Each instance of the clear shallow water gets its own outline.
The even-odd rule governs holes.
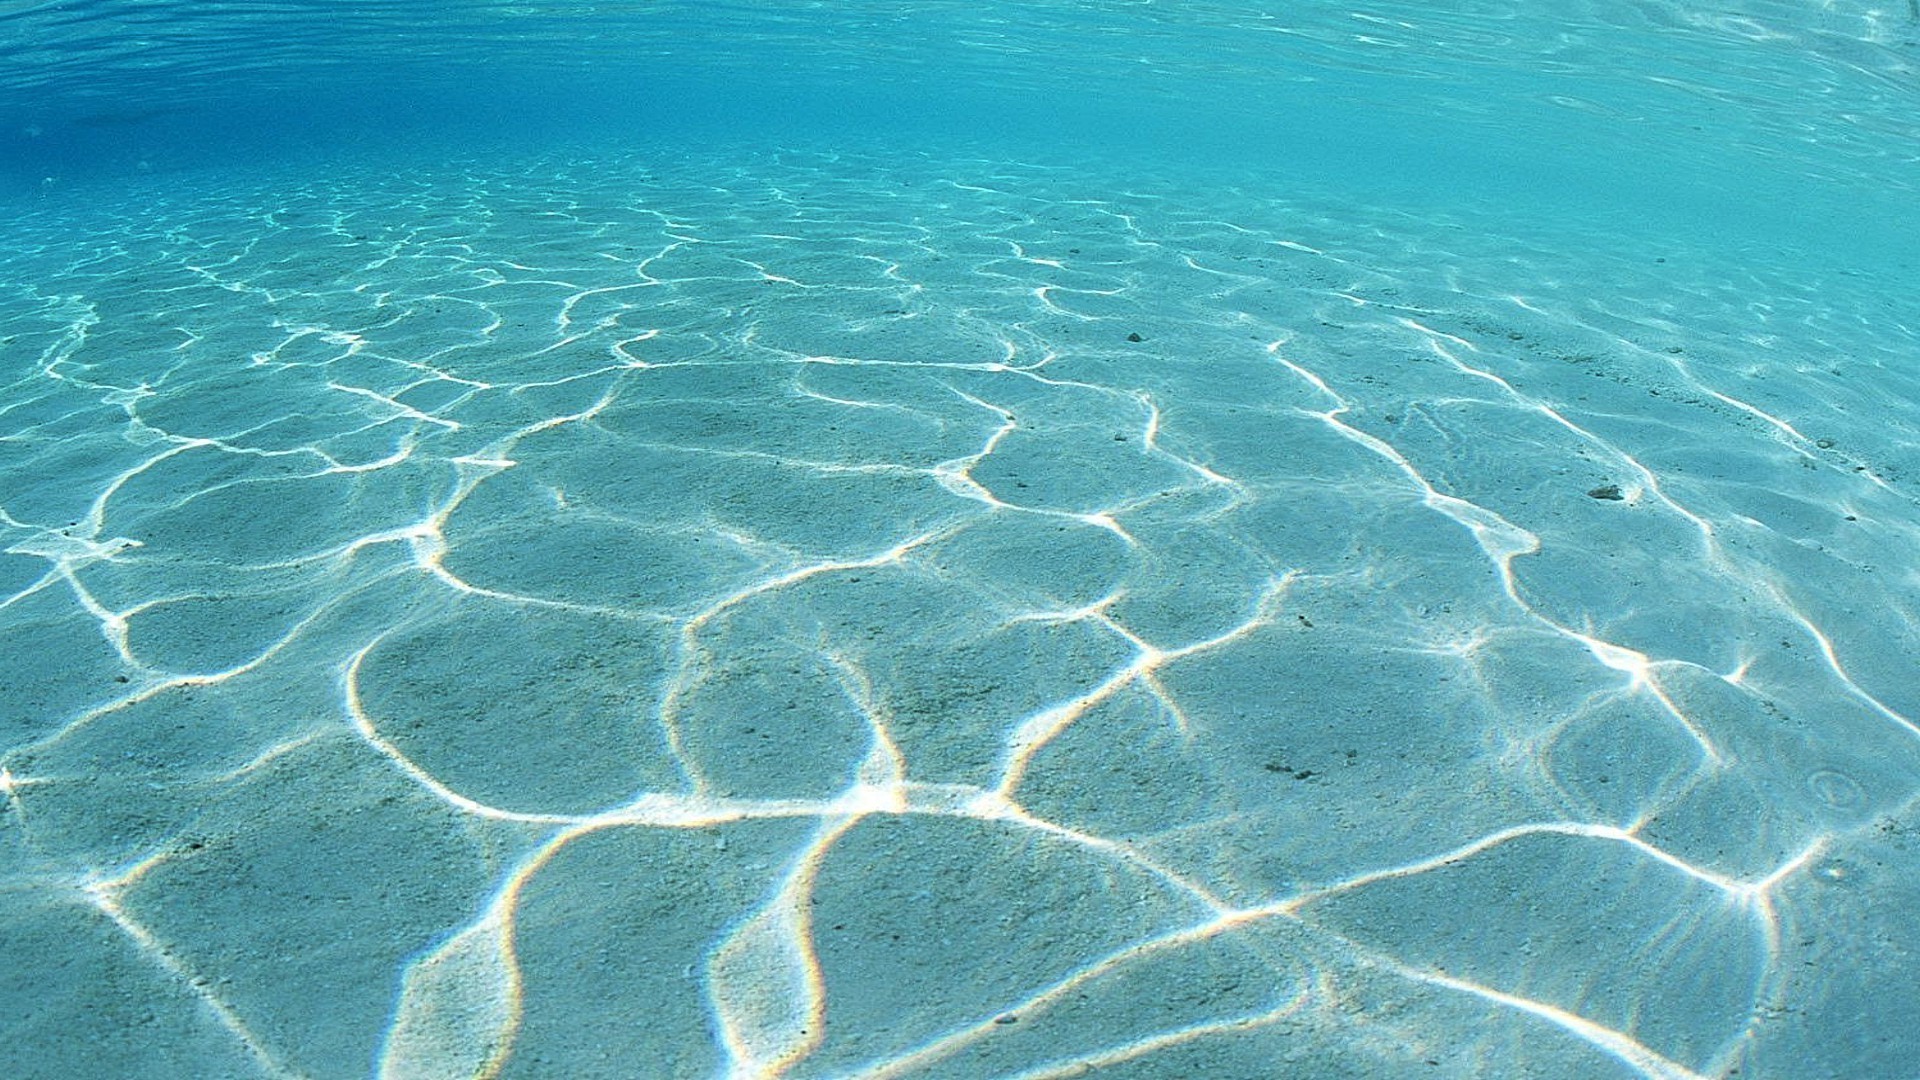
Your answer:
[[[1449,18],[1315,8],[1285,23],[1229,6],[918,8],[673,8],[615,16],[497,7],[424,35],[388,8],[355,5],[351,32],[295,5],[202,16],[167,6],[64,5],[13,13],[15,138],[0,353],[0,716],[7,1071],[23,1076],[1911,1076],[1915,1071],[1916,526],[1910,104],[1904,13],[1597,5],[1548,24],[1499,6]],[[129,47],[134,14],[183,46]],[[460,80],[491,56],[488,96]],[[368,57],[406,53],[408,82]]]

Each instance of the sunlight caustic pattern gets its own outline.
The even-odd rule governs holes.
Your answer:
[[[1910,570],[1885,558],[1920,541],[1920,503],[1900,457],[1920,395],[1859,397],[1847,364],[1893,382],[1912,329],[1814,301],[1791,269],[1640,252],[1598,235],[1577,257],[1514,234],[1230,186],[1199,194],[1149,175],[849,153],[536,161],[140,198],[77,250],[57,209],[24,226],[44,244],[8,271],[0,425],[0,875],[8,932],[37,948],[36,1013],[0,1051],[10,1075],[71,1076],[75,1053],[122,1076],[661,1077],[1479,1076],[1820,1076],[1914,1052],[1912,1025],[1860,1036],[1856,1019],[1915,949],[1916,594]]]

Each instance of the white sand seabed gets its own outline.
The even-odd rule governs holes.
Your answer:
[[[1913,304],[1833,269],[1569,224],[1395,210],[1177,176],[846,151],[454,163],[442,175],[225,178],[206,190],[132,193],[79,228],[51,208],[21,223],[29,254],[0,280],[7,364],[0,387],[0,809],[1,997],[34,1001],[0,1057],[18,1075],[469,1077],[1484,1076],[1821,1076],[1855,1062],[1862,1023],[1894,1054],[1913,1052],[1917,766]]]

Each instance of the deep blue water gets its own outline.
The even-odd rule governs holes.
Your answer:
[[[1911,189],[1916,19],[1895,0],[1880,4],[1757,3],[1696,9],[1669,3],[1571,4],[1544,13],[1505,3],[1344,10],[1337,5],[1106,3],[931,4],[605,3],[584,6],[483,2],[423,10],[413,4],[83,2],[15,5],[6,19],[4,175],[18,190],[141,169],[228,168],[303,149],[367,159],[404,146],[428,150],[573,139],[659,143],[738,138],[780,141],[871,136],[910,146],[961,138],[1071,153],[1105,150],[1195,162],[1225,157],[1288,178],[1307,177],[1590,213],[1662,213],[1783,241],[1884,242]]]
[[[0,4],[0,1076],[23,1077],[741,1078],[1920,1078],[1920,296],[1920,10],[1910,0],[1397,4],[1181,2],[470,3],[77,1]]]

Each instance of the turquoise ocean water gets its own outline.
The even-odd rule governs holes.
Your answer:
[[[1912,0],[1483,0],[1454,4],[1137,0],[526,2],[18,0],[0,5],[0,1076],[24,1078],[1561,1078],[1902,1080],[1920,1075],[1920,15]]]

